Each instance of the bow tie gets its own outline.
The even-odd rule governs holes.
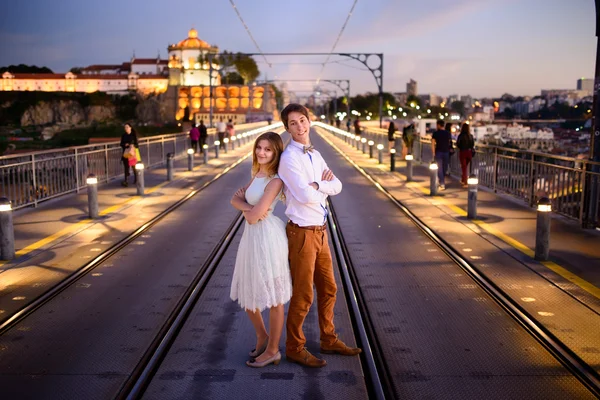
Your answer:
[[[303,151],[305,155],[308,152],[312,152],[314,150],[314,146],[312,145],[308,145],[310,146],[303,146]]]

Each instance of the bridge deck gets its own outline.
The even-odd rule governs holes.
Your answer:
[[[462,398],[509,398],[583,398],[588,394],[570,374],[506,314],[363,177],[328,142],[343,150],[423,220],[491,277],[598,371],[600,360],[598,333],[600,301],[594,294],[598,245],[589,242],[598,235],[570,227],[573,237],[586,237],[579,258],[555,259],[558,266],[581,268],[578,278],[590,283],[591,292],[531,259],[503,242],[509,235],[531,249],[532,212],[492,193],[480,192],[482,221],[475,224],[465,220],[456,207],[465,207],[464,191],[452,185],[437,199],[423,194],[422,185],[428,184],[421,169],[415,168],[416,183],[406,186],[400,173],[392,173],[319,128],[312,139],[344,184],[344,191],[332,200],[393,377],[395,389],[401,398],[419,398],[454,393]],[[180,213],[155,227],[128,252],[98,269],[102,274],[70,289],[43,312],[32,316],[0,338],[0,378],[5,388],[28,390],[34,395],[63,390],[67,397],[105,398],[115,391],[129,367],[135,363],[164,311],[173,303],[186,280],[186,265],[200,262],[234,212],[228,204],[229,195],[250,175],[247,160],[187,206],[188,214]],[[208,395],[215,398],[256,397],[262,388],[288,394],[292,398],[322,398],[331,389],[360,398],[366,397],[360,364],[355,359],[329,355],[326,370],[309,371],[288,363],[252,372],[242,364],[252,342],[252,327],[228,296],[235,242],[224,257],[223,266],[196,307],[190,320],[145,395],[151,398],[177,398]],[[250,149],[249,145],[231,152],[192,173],[183,172],[184,162],[179,165],[179,179],[164,186],[165,170],[146,171],[147,191],[154,189],[146,198],[131,197],[136,188],[121,188],[117,183],[101,186],[101,210],[111,208],[106,218],[94,223],[85,220],[86,194],[67,196],[14,214],[17,249],[25,249],[16,261],[4,264],[0,273],[0,309],[8,313],[99,253],[198,186]],[[353,343],[349,318],[341,290],[335,316],[343,340]],[[318,351],[315,312],[306,323],[310,350]],[[565,241],[552,238],[552,251],[569,248]],[[117,318],[106,324],[110,313],[124,309]],[[568,222],[555,218],[552,229]]]

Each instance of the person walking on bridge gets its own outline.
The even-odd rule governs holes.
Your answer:
[[[256,345],[249,355],[254,358],[246,363],[250,367],[260,368],[270,364],[279,364],[281,357],[279,345],[284,323],[284,304],[290,300],[292,289],[288,258],[288,245],[285,233],[285,223],[271,212],[281,196],[283,183],[277,174],[283,143],[279,133],[267,132],[259,136],[254,143],[252,170],[252,178],[249,184],[237,191],[231,199],[231,204],[243,213],[246,222],[237,253],[230,295],[231,299],[238,302],[246,311],[256,331]],[[269,334],[266,330],[261,313],[266,308],[270,308],[269,325]]]
[[[226,125],[224,121],[222,116],[219,121],[216,125],[216,129],[218,137],[218,139],[220,142],[220,147],[221,149],[225,149],[225,145],[224,141],[226,133]]]
[[[198,127],[200,134],[199,139],[200,137],[200,152],[203,153],[204,151],[204,146],[206,143],[208,137],[207,128],[204,124],[202,119],[201,121],[200,119],[200,123]]]
[[[456,142],[457,146],[459,150],[459,159],[460,161],[462,174],[461,179],[461,183],[463,187],[468,186],[467,178],[469,169],[469,165],[471,164],[474,152],[474,139],[470,132],[469,124],[463,123],[461,127],[461,130]]]
[[[437,130],[433,133],[431,142],[432,144],[432,152],[438,168],[439,189],[444,190],[445,188],[445,176],[449,166],[450,150],[452,147],[452,140],[450,132],[444,129],[444,121],[440,119],[437,122]]]
[[[139,145],[138,144],[138,136],[136,131],[130,123],[124,123],[124,132],[121,138],[120,142],[120,146],[122,149],[122,155],[121,159],[123,164],[124,170],[124,179],[121,184],[126,187],[130,184],[128,182],[128,178],[130,175],[130,168],[133,169],[134,185],[137,181],[137,176],[135,172],[135,169],[131,167],[129,161],[129,157],[126,157],[126,153],[130,152],[132,148],[137,149]]]
[[[327,196],[341,193],[342,184],[329,168],[319,152],[311,144],[309,134],[311,129],[308,110],[303,105],[291,103],[281,111],[282,122],[292,138],[282,155],[278,173],[284,184],[284,192],[286,200],[286,214],[289,219],[286,229],[289,246],[289,260],[293,289],[289,307],[286,328],[286,359],[310,367],[323,367],[327,362],[312,355],[305,347],[306,341],[302,326],[313,301],[313,282],[316,287],[320,336],[320,353],[334,353],[351,356],[359,354],[361,349],[348,346],[338,338],[333,321],[337,290],[326,228],[327,209],[325,208]]]

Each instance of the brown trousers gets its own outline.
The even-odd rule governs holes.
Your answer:
[[[313,301],[313,280],[315,285],[317,293],[318,318],[320,330],[320,337],[321,345],[332,346],[337,340],[333,319],[337,288],[333,271],[332,259],[326,230],[300,228],[289,223],[286,227],[286,232],[289,244],[289,255],[290,269],[293,289],[288,311],[286,330],[287,334],[286,345],[286,352],[291,353],[300,352],[305,346],[306,340],[302,327]]]

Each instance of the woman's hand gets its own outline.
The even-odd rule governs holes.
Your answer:
[[[234,196],[238,197],[242,199],[245,199],[245,193],[246,189],[244,188],[240,188],[235,192]]]

